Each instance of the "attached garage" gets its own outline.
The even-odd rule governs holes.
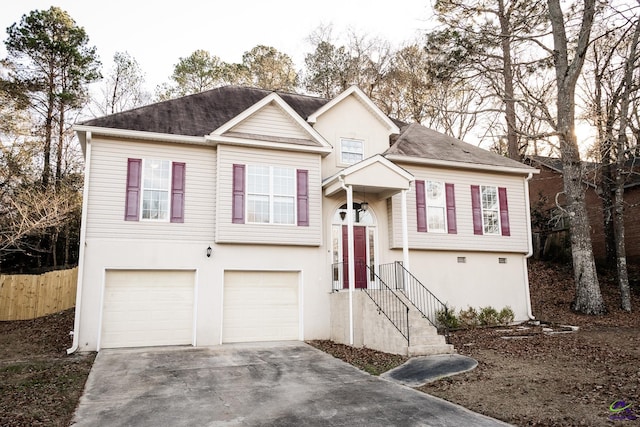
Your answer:
[[[267,341],[298,340],[302,338],[300,332],[299,281],[299,272],[249,271],[226,271],[224,275],[223,328],[222,339],[223,343]]]
[[[106,270],[102,315],[100,343],[100,348],[135,347],[173,345],[191,345],[194,340],[194,318],[195,272],[176,270]]]

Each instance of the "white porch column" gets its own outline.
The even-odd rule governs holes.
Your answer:
[[[349,321],[350,333],[349,342],[352,347],[354,343],[354,330],[353,307],[353,294],[355,286],[355,267],[354,234],[353,197],[353,190],[351,185],[346,186],[347,202],[347,209],[348,249],[348,270],[349,292]]]
[[[410,271],[409,257],[408,238],[408,230],[407,207],[407,190],[401,190],[401,200],[402,222],[402,232],[403,254],[403,260],[404,268],[408,271]]]

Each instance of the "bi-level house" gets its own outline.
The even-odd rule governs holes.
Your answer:
[[[447,307],[511,307],[518,321],[531,317],[526,260],[531,253],[528,180],[538,170],[415,124],[405,124],[390,119],[360,90],[354,86],[332,100],[244,87],[229,86],[88,121],[75,126],[85,157],[85,180],[74,344],[69,351],[124,347],[179,345],[207,346],[254,341],[332,339],[339,342],[403,354],[426,354],[453,351],[436,332],[437,313]]]

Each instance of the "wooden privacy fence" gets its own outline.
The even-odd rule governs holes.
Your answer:
[[[33,319],[67,309],[75,306],[76,289],[78,269],[77,268],[49,272],[41,275],[0,275],[0,321]]]

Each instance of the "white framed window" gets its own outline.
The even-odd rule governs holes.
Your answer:
[[[425,186],[427,213],[427,226],[429,232],[439,232],[446,233],[447,231],[446,216],[446,202],[445,187],[443,182],[433,181],[427,181]]]
[[[364,158],[364,145],[363,141],[359,140],[343,138],[341,140],[341,156],[340,160],[342,164],[354,164],[363,160]]]
[[[278,224],[294,225],[296,218],[296,183],[295,170],[292,168],[256,165],[247,165],[247,223]]]
[[[483,232],[486,234],[498,235],[501,231],[500,222],[500,208],[498,194],[498,188],[494,186],[481,186],[481,196],[482,218]]]
[[[142,207],[141,216],[142,220],[150,220],[169,221],[169,217],[171,182],[171,162],[168,160],[161,160],[143,159],[142,187]]]

